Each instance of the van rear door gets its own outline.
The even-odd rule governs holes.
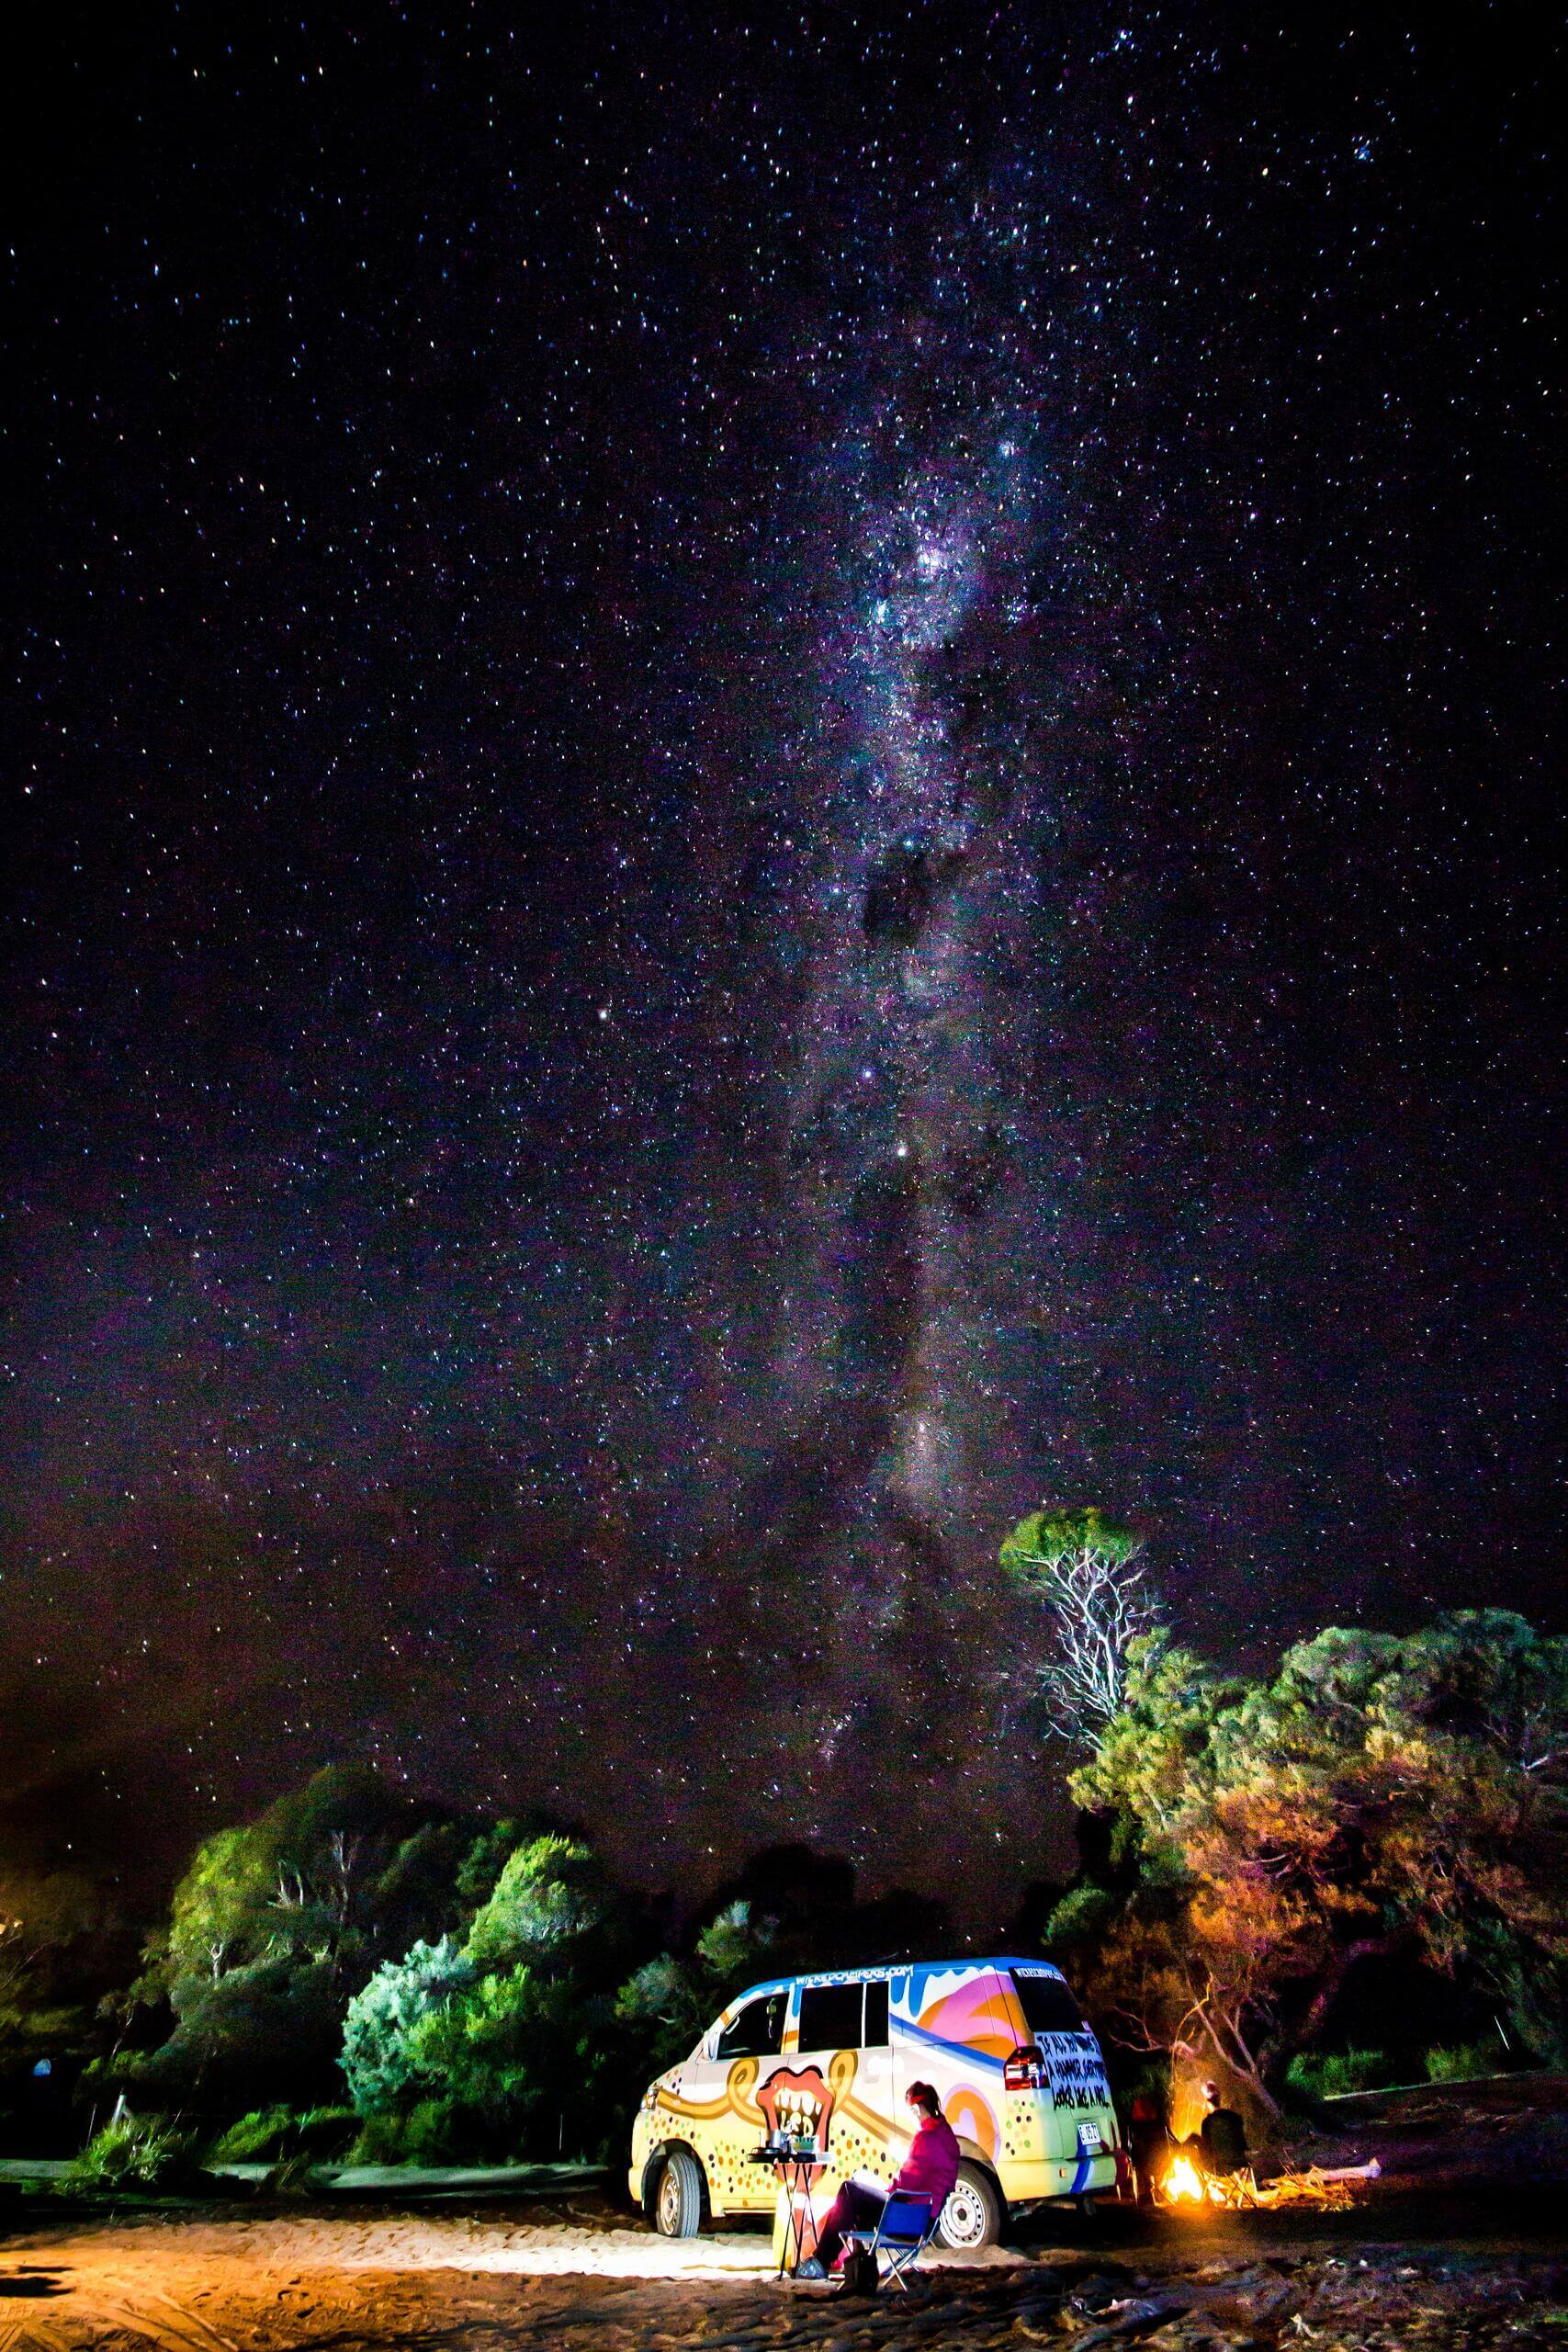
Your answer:
[[[1098,2154],[1114,2145],[1111,2097],[1100,2045],[1082,2017],[1074,1995],[1062,1978],[1054,1973],[1015,1967],[1010,1973],[1015,1994],[1032,2041],[1041,2052],[1045,2078],[1045,2096],[1055,2118],[1071,2126],[1072,2142],[1079,2153]]]

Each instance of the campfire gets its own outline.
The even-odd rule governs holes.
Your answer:
[[[1361,2165],[1325,2169],[1314,2165],[1303,2171],[1284,2172],[1260,2184],[1250,2168],[1224,2179],[1205,2175],[1188,2154],[1177,2154],[1158,2185],[1158,2202],[1172,2209],[1219,2206],[1232,2211],[1258,2208],[1274,2210],[1288,2206],[1306,2206],[1321,2210],[1344,2210],[1353,2203],[1355,2187],[1377,2180],[1382,2169],[1376,2160]]]
[[[1178,2154],[1168,2169],[1161,2184],[1161,2198],[1167,2204],[1224,2202],[1218,2182],[1205,2178],[1189,2156]]]

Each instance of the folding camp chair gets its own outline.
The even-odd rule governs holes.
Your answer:
[[[895,2191],[888,2196],[874,2230],[846,2231],[845,2242],[852,2250],[846,2263],[846,2286],[859,2285],[862,2291],[874,2292],[879,2282],[878,2256],[886,2256],[886,2274],[908,2292],[908,2282],[903,2274],[935,2237],[941,2211],[929,2199]]]

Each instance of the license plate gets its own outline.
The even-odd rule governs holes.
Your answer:
[[[1086,2154],[1098,2154],[1103,2152],[1104,2143],[1101,2132],[1098,2125],[1081,2122],[1077,2128],[1077,2139],[1080,2152]]]

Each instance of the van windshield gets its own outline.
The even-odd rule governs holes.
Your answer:
[[[1031,2033],[1054,2032],[1078,2032],[1083,2030],[1081,2015],[1075,1999],[1066,1984],[1056,1976],[1027,1973],[1014,1970],[1012,1979]]]

